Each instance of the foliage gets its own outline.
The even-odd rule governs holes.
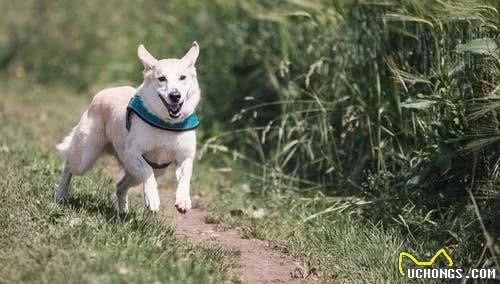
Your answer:
[[[0,68],[19,77],[30,77],[41,83],[48,84],[62,84],[73,87],[76,91],[88,93],[110,85],[127,84],[138,86],[142,79],[142,66],[136,56],[137,47],[142,42],[157,58],[180,57],[188,50],[193,40],[197,40],[201,47],[201,55],[197,64],[204,97],[203,110],[204,125],[215,133],[220,128],[221,122],[229,120],[232,115],[230,108],[239,105],[248,89],[241,89],[234,74],[240,72],[242,77],[253,76],[245,70],[247,54],[252,47],[248,42],[252,40],[250,23],[241,21],[238,6],[226,1],[157,1],[151,0],[139,2],[130,0],[124,1],[113,0],[104,2],[96,0],[86,1],[36,1],[15,2],[9,1],[0,1],[2,9],[10,12],[0,19]],[[258,93],[258,88],[252,87]]]
[[[67,207],[56,206],[50,202],[54,189],[55,179],[59,171],[60,162],[40,146],[27,131],[0,113],[0,169],[2,173],[0,198],[3,204],[0,209],[0,277],[4,283],[82,283],[95,282],[118,283],[128,282],[135,283],[153,282],[172,283],[224,283],[222,271],[227,268],[226,251],[217,246],[207,247],[196,247],[184,241],[175,240],[174,230],[143,210],[133,210],[127,217],[119,216],[113,205],[112,196],[114,190],[110,183],[109,178],[98,172],[94,172],[74,184],[75,194]],[[133,200],[139,209],[141,200]]]
[[[64,83],[83,91],[113,81],[140,82],[140,65],[135,56],[135,47],[143,41],[153,54],[161,56],[180,56],[192,40],[199,40],[202,49],[198,68],[204,94],[202,116],[207,141],[201,151],[226,152],[229,159],[243,159],[246,178],[251,182],[253,191],[277,199],[293,191],[313,195],[317,193],[341,196],[354,195],[367,201],[366,205],[353,209],[360,220],[377,224],[391,233],[397,228],[409,246],[433,239],[435,244],[458,249],[457,253],[467,259],[464,265],[477,266],[499,262],[495,248],[499,225],[498,143],[500,139],[498,124],[500,61],[498,29],[500,25],[499,2],[492,0],[417,0],[351,1],[347,0],[211,1],[116,1],[0,1],[11,13],[0,20],[0,67],[21,77],[26,73],[42,83]],[[314,209],[331,214],[328,204]],[[488,247],[487,254],[479,250]],[[329,219],[325,224],[335,225]]]
[[[257,191],[263,191],[275,197],[274,193],[292,190],[309,193],[319,191],[335,195],[356,195],[370,200],[370,204],[362,207],[362,215],[371,222],[381,222],[399,227],[409,243],[429,237],[447,247],[465,246],[470,259],[479,259],[478,263],[498,263],[498,253],[489,240],[498,236],[498,147],[497,97],[500,66],[498,44],[498,9],[484,2],[462,0],[458,1],[389,1],[381,2],[349,1],[321,2],[283,1],[286,5],[255,4],[248,12],[260,21],[259,25],[273,31],[282,47],[277,52],[272,45],[262,47],[261,55],[272,54],[263,62],[275,62],[266,71],[279,97],[279,101],[244,109],[234,119],[247,120],[270,105],[280,105],[280,113],[264,127],[255,127],[246,131],[250,147],[235,156],[253,162],[255,172],[249,175]],[[480,248],[488,245],[487,257],[480,254]],[[222,148],[214,142],[209,140],[215,151]],[[471,237],[483,234],[481,239]]]

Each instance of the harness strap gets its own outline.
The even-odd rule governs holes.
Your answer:
[[[171,163],[171,162],[160,164],[153,162],[150,161],[143,156],[144,160],[154,169],[160,169],[167,168]]]
[[[170,131],[187,131],[195,129],[199,126],[199,121],[197,115],[193,113],[187,117],[182,121],[177,123],[170,123],[165,121],[149,111],[144,105],[139,95],[136,95],[131,98],[127,107],[126,116],[126,129],[130,131],[132,120],[131,121],[132,114],[135,114],[145,122],[154,127],[157,128]]]
[[[136,115],[142,120],[151,126],[157,128],[169,131],[177,131],[177,132],[193,130],[199,126],[199,121],[197,115],[194,113],[187,117],[182,122],[176,123],[170,123],[165,121],[147,110],[143,103],[139,95],[134,95],[129,102],[128,106],[127,106],[125,123],[126,129],[130,132],[132,121],[132,114]],[[168,167],[170,163],[159,164],[148,160],[143,156],[144,160],[154,169],[160,169]]]

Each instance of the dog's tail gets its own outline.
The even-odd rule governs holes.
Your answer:
[[[60,143],[56,145],[56,148],[60,155],[66,158],[69,151],[78,125],[71,130],[71,131]]]

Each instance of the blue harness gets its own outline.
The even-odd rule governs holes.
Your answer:
[[[132,114],[136,115],[145,122],[154,127],[157,128],[169,131],[175,131],[179,132],[183,131],[187,131],[195,129],[199,126],[199,121],[197,115],[194,113],[187,117],[183,121],[176,123],[170,123],[165,121],[149,111],[145,106],[140,96],[134,95],[130,100],[127,107],[126,116],[126,129],[130,132],[131,125],[132,121]],[[170,163],[163,164],[159,164],[148,161],[143,155],[143,157],[150,166],[155,169],[159,169],[167,167]]]
[[[134,95],[129,102],[127,107],[126,118],[126,127],[128,131],[130,131],[131,125],[131,117],[132,113],[134,113],[145,122],[154,127],[159,128],[164,130],[175,131],[186,131],[196,129],[199,125],[199,121],[197,115],[194,113],[187,117],[183,121],[176,123],[170,123],[165,121],[149,111],[144,105],[142,100],[140,96]]]

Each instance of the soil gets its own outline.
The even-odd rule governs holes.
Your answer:
[[[160,188],[161,210],[160,214],[165,222],[174,222],[176,229],[176,236],[180,239],[186,239],[195,243],[206,243],[215,242],[227,249],[235,252],[239,256],[238,265],[230,270],[228,274],[232,279],[236,278],[243,283],[316,283],[318,279],[316,274],[312,274],[308,275],[302,265],[302,261],[296,259],[289,255],[284,254],[274,249],[269,241],[254,239],[243,239],[237,229],[223,229],[221,225],[207,223],[206,218],[209,212],[203,208],[196,208],[196,201],[195,207],[185,214],[181,214],[176,211],[174,206],[175,192],[172,190]],[[121,176],[115,164],[106,166],[106,172],[110,173],[115,181]],[[130,190],[130,194],[142,194],[142,187],[138,186]]]

